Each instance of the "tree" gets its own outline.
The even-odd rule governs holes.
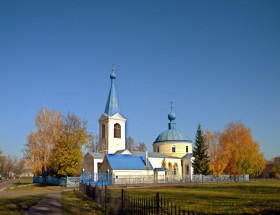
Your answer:
[[[251,130],[245,127],[243,123],[239,122],[233,122],[228,124],[224,131],[221,135],[220,142],[222,148],[226,151],[228,151],[228,158],[227,165],[224,171],[227,174],[238,174],[240,175],[245,174],[249,174],[253,176],[259,175],[265,167],[265,160],[263,156],[259,151],[259,146],[257,142],[253,140],[253,138],[251,134]]]
[[[137,145],[137,150],[143,152],[147,151],[147,148],[144,142],[139,142],[138,147]]]
[[[280,156],[276,156],[278,157],[273,158],[273,163],[274,163],[272,168],[273,174],[277,177],[279,177],[280,175]]]
[[[205,175],[209,174],[209,157],[207,153],[207,147],[205,143],[205,138],[201,129],[201,125],[199,124],[196,135],[195,146],[194,145],[193,155],[195,159],[193,165],[194,170],[194,174],[201,174]]]
[[[95,135],[89,134],[87,138],[87,141],[84,146],[84,149],[90,152],[98,152],[99,150],[98,135]]]
[[[27,138],[27,142],[23,151],[25,160],[27,164],[33,167],[33,173],[36,175],[41,175],[43,171],[46,171],[53,149],[56,144],[57,140],[60,135],[62,128],[63,120],[61,114],[55,111],[50,111],[43,107],[42,107],[39,112],[35,119],[35,123],[37,130],[29,134]]]
[[[130,135],[126,140],[126,149],[128,149],[130,151],[140,151],[142,152],[147,151],[147,148],[144,142],[139,142],[137,146],[135,143],[134,137],[133,139]]]
[[[209,169],[213,174],[217,176],[221,176],[223,172],[227,165],[228,161],[228,154],[229,152],[222,147],[220,143],[220,139],[221,133],[219,132],[212,132],[208,130],[206,130],[205,135],[205,141],[208,149],[209,159]]]
[[[15,177],[16,175],[20,175],[23,171],[24,170],[23,165],[23,160],[18,158],[9,156],[5,156],[1,150],[0,151],[0,175],[3,175],[1,176],[7,178],[11,177]]]
[[[77,174],[82,165],[82,161],[83,157],[82,148],[87,141],[90,136],[87,132],[87,125],[86,121],[81,121],[78,117],[73,114],[68,114],[66,118],[64,119],[64,123],[62,131],[57,143],[54,149],[48,166],[50,170],[51,175],[55,175],[56,177],[67,176],[73,176]]]
[[[135,140],[131,137],[129,136],[126,140],[126,149],[128,149],[130,151],[135,150]]]

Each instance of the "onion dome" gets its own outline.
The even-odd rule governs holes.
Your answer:
[[[174,122],[176,118],[176,115],[173,110],[172,103],[171,104],[171,111],[168,115],[168,119],[171,121],[168,124],[168,130],[165,131],[158,135],[158,136],[154,142],[154,143],[163,142],[190,142],[190,140],[185,136],[183,132],[177,129],[176,128],[176,123]]]
[[[172,111],[171,111],[168,116],[168,119],[171,121],[169,122],[175,121],[176,117],[175,113]]]

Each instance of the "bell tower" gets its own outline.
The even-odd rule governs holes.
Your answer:
[[[116,77],[114,65],[112,67],[112,72],[110,76],[111,81],[111,85],[106,105],[104,112],[99,119],[99,153],[112,154],[116,152],[116,151],[125,149],[125,139],[126,133],[125,128],[126,120],[120,113],[115,86],[115,81]]]

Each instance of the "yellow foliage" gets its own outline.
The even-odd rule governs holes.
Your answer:
[[[229,124],[222,133],[218,132],[211,132],[207,130],[205,134],[206,142],[208,145],[210,161],[209,166],[210,170],[216,175],[219,176],[224,173],[227,174],[249,174],[255,176],[260,174],[264,168],[265,162],[263,155],[259,151],[259,147],[258,143],[254,141],[251,134],[251,130],[247,128],[240,122],[234,122]]]
[[[36,117],[35,122],[37,129],[35,132],[31,132],[28,136],[24,151],[25,159],[28,164],[32,167],[35,175],[42,175],[42,171],[49,169],[54,174],[58,176],[73,175],[77,174],[77,172],[81,165],[83,155],[82,152],[82,147],[90,136],[86,130],[86,122],[80,120],[77,116],[69,114],[63,121],[63,119],[61,114],[55,111],[49,111],[43,106]]]
[[[251,134],[251,130],[247,128],[240,122],[233,122],[228,125],[225,130],[222,134],[220,139],[221,145],[228,153],[228,164],[225,169],[225,173],[232,174],[249,174],[253,175],[260,174],[264,167],[265,162],[263,155],[259,151],[259,147],[258,143],[254,141]]]

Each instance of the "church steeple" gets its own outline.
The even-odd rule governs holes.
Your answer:
[[[111,116],[119,112],[120,111],[118,105],[117,96],[115,86],[115,78],[116,80],[115,68],[113,64],[112,68],[112,72],[110,76],[111,82],[111,86],[108,97],[104,113],[105,114],[109,116]]]
[[[110,76],[111,81],[111,85],[106,105],[104,112],[99,119],[99,152],[108,154],[114,153],[119,150],[124,150],[125,146],[126,128],[125,129],[126,120],[120,113],[118,105],[117,96],[115,86],[115,81],[116,77],[114,65],[112,67],[112,72]]]

